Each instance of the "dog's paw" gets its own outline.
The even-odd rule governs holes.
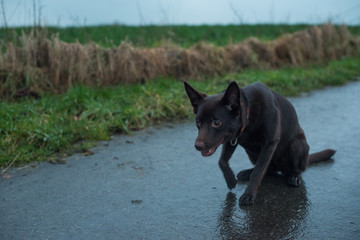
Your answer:
[[[237,175],[237,179],[240,181],[248,181],[250,178],[250,176],[253,170],[253,168],[251,169],[243,170],[238,173]]]
[[[295,176],[290,176],[288,179],[288,183],[289,185],[294,187],[298,187],[302,184],[302,180],[301,177]]]
[[[242,206],[246,206],[255,204],[255,196],[248,194],[244,193],[239,199],[239,205]]]
[[[236,187],[237,182],[236,178],[229,178],[231,179],[226,179],[226,181],[227,185],[230,190]]]

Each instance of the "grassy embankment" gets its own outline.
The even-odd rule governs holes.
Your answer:
[[[190,105],[185,95],[181,81],[173,78],[159,78],[142,84],[138,84],[96,88],[80,85],[70,88],[66,93],[55,95],[44,92],[40,99],[24,98],[17,101],[1,101],[0,106],[0,166],[17,165],[33,161],[39,161],[49,159],[54,161],[73,151],[85,151],[91,141],[107,139],[116,132],[124,133],[168,120],[188,119],[192,117]],[[262,81],[276,91],[287,96],[294,96],[301,92],[323,87],[329,85],[339,85],[360,75],[360,56],[332,61],[326,64],[313,64],[302,67],[288,67],[276,70],[266,70],[246,69],[239,73],[224,76],[207,78],[201,81],[190,80],[191,84],[207,93],[216,93],[226,88],[227,80],[235,80],[243,86],[256,81]],[[75,149],[74,144],[85,140]],[[223,42],[227,42],[229,38],[225,36]],[[188,27],[189,35],[191,35],[191,27]]]

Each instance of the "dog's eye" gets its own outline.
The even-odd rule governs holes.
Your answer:
[[[200,124],[200,120],[198,119],[196,119],[196,126],[198,126],[199,128]]]
[[[216,127],[220,127],[222,124],[223,123],[219,120],[213,120],[212,122],[212,126],[216,128]]]

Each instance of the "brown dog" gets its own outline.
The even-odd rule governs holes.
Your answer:
[[[241,145],[245,150],[251,161],[255,165],[253,169],[245,170],[238,173],[237,178],[242,180],[249,179],[249,183],[244,193],[239,200],[240,206],[253,204],[256,196],[257,190],[265,174],[279,172],[288,177],[288,183],[292,186],[299,186],[301,182],[301,174],[309,164],[328,159],[335,154],[334,150],[329,149],[309,155],[309,149],[304,132],[298,122],[297,115],[293,106],[287,99],[272,91],[261,83],[255,83],[244,88],[239,88],[235,82],[230,83],[226,91],[220,94],[208,96],[192,88],[188,83],[184,82],[185,88],[196,115],[196,125],[199,131],[195,144],[195,148],[200,151],[203,156],[211,156],[222,143],[223,145],[219,166],[222,171],[229,189],[235,188],[237,180],[228,162],[237,146]]]

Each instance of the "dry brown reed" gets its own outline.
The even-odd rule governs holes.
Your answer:
[[[23,34],[19,39],[19,43],[5,42],[1,44],[0,49],[5,49],[0,55],[0,98],[9,98],[29,94],[38,95],[45,91],[55,93],[65,92],[70,86],[78,83],[94,86],[105,86],[121,84],[128,84],[148,81],[160,76],[180,78],[197,78],[217,76],[230,72],[238,72],[245,68],[274,68],[286,65],[301,65],[310,61],[315,62],[332,60],[345,56],[360,54],[360,38],[351,35],[346,26],[336,26],[328,24],[319,27],[315,26],[292,34],[288,34],[269,42],[262,42],[255,38],[249,38],[240,43],[221,47],[217,47],[201,41],[186,50],[174,45],[166,45],[155,48],[137,48],[128,42],[124,42],[116,48],[106,49],[93,42],[88,44],[72,43],[66,43],[60,40],[56,35],[50,38],[46,38],[44,33],[35,31],[27,35]]]

